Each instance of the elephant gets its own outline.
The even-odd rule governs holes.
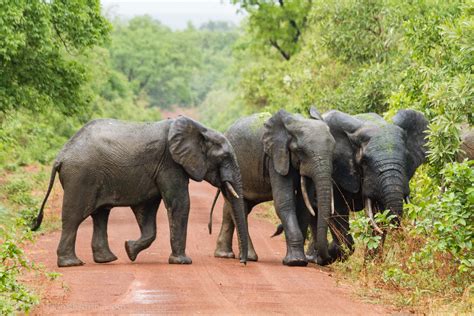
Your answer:
[[[282,264],[290,266],[306,266],[308,262],[304,253],[304,243],[307,232],[300,227],[306,220],[302,220],[314,213],[309,196],[315,195],[307,192],[315,185],[318,203],[317,241],[315,245],[321,257],[329,258],[327,237],[328,227],[327,219],[330,215],[332,202],[332,184],[331,180],[333,151],[335,146],[335,141],[324,121],[309,119],[280,110],[272,116],[268,113],[257,114],[237,120],[225,134],[236,152],[238,163],[246,167],[241,170],[243,186],[244,202],[247,215],[259,203],[273,200],[277,214],[282,222],[285,231],[287,251]],[[232,247],[232,239],[234,227],[231,217],[229,204],[226,200],[223,209],[223,220],[214,255],[223,258],[234,258]],[[249,235],[249,249],[248,260],[258,261],[258,258]]]
[[[323,117],[336,141],[333,159],[333,169],[335,214],[330,219],[330,229],[333,239],[329,247],[329,254],[332,260],[326,261],[318,259],[318,250],[314,243],[309,246],[307,255],[308,260],[323,265],[328,264],[338,259],[344,259],[354,251],[354,241],[349,232],[349,211],[359,211],[365,208],[366,212],[375,231],[385,237],[384,232],[378,227],[374,219],[374,211],[389,209],[393,217],[393,223],[399,227],[403,213],[403,201],[409,201],[409,182],[418,167],[425,161],[426,153],[426,133],[428,122],[422,113],[412,110],[399,110],[392,119],[393,123],[389,123],[375,113],[370,113],[355,115],[351,115],[335,110],[324,113]],[[316,119],[320,119],[319,113],[312,107],[309,114]],[[350,252],[345,254],[341,246],[343,242]]]
[[[248,249],[248,234],[245,214],[240,171],[234,150],[228,140],[219,132],[209,129],[188,117],[182,116],[177,118],[148,123],[134,123],[108,119],[93,120],[80,129],[64,146],[58,155],[53,165],[49,186],[38,215],[32,226],[32,230],[38,229],[42,222],[44,206],[52,189],[57,172],[64,191],[62,210],[62,229],[60,241],[57,250],[57,263],[59,267],[79,266],[84,263],[76,256],[75,249],[76,236],[79,225],[90,215],[93,221],[92,249],[94,261],[98,263],[112,262],[118,258],[109,249],[107,237],[107,223],[111,208],[118,206],[131,206],[142,234],[138,240],[125,242],[126,253],[133,262],[139,252],[149,247],[156,237],[156,213],[162,199],[167,207],[170,230],[170,241],[172,250],[169,260],[169,264],[191,264],[193,260],[185,254],[187,226],[190,204],[188,186],[190,178],[196,181],[204,180],[221,190],[230,205],[231,214],[237,228],[239,243],[242,255],[241,262],[245,263]]]

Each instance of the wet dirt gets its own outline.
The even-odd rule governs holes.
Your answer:
[[[280,264],[286,249],[283,237],[271,238],[275,226],[253,214],[249,221],[250,231],[260,262],[250,262],[245,266],[235,259],[220,259],[212,257],[222,214],[222,197],[219,200],[214,217],[214,234],[210,236],[207,229],[208,216],[215,190],[210,184],[190,182],[191,208],[188,228],[187,253],[193,260],[193,265],[170,265],[167,260],[170,253],[169,230],[166,209],[161,205],[157,216],[158,236],[152,246],[141,253],[135,262],[130,262],[125,252],[124,241],[139,238],[139,230],[130,208],[116,208],[112,210],[109,222],[109,239],[111,250],[120,258],[113,263],[97,264],[93,262],[91,248],[92,222],[89,218],[81,225],[77,239],[77,254],[86,264],[80,267],[56,268],[56,249],[59,239],[60,231],[42,235],[27,251],[33,260],[44,264],[48,270],[63,274],[57,281],[44,283],[42,303],[32,312],[39,315],[60,314],[237,314],[339,315],[343,314],[366,315],[391,313],[387,308],[359,301],[346,286],[338,285],[327,269],[311,265],[304,267],[287,267]],[[238,242],[234,239],[234,251],[238,251]],[[264,211],[257,208],[255,212]]]

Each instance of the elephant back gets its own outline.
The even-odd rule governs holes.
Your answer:
[[[262,138],[264,131],[264,124],[272,115],[268,113],[259,113],[239,119],[226,131],[225,135],[233,147],[236,155],[239,166],[241,166],[241,171],[244,191],[244,195],[248,192],[256,192],[260,190],[266,191],[271,190],[269,181],[267,163],[263,145]]]

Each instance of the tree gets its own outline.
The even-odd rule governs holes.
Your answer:
[[[64,113],[77,113],[88,107],[88,96],[81,91],[81,85],[88,80],[83,66],[74,58],[86,49],[104,42],[107,38],[110,28],[108,21],[101,15],[100,4],[98,0],[71,0],[43,1],[39,0],[7,1],[1,0],[0,9],[0,112],[23,108],[38,110],[51,106],[58,109]]]
[[[198,66],[200,55],[193,43],[193,37],[186,37],[186,32],[174,32],[149,16],[135,17],[126,23],[116,21],[110,51],[114,67],[124,74],[133,85],[137,95],[147,95],[152,106],[167,107],[174,104],[185,105],[192,103],[192,94],[189,87],[189,81],[194,67]]]
[[[311,0],[280,0],[276,1],[270,0],[231,0],[235,4],[239,4],[242,9],[249,13],[248,31],[254,36],[254,41],[256,44],[267,48],[270,47],[274,48],[285,60],[289,60],[299,50],[301,35],[306,27],[308,15],[311,7]]]

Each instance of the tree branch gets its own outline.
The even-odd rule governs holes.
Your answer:
[[[75,54],[70,51],[68,45],[67,45],[65,40],[62,38],[61,34],[53,20],[53,22],[52,25],[58,37],[62,43],[66,51],[67,52],[71,55],[74,56],[78,56],[78,54]]]
[[[296,43],[297,43],[301,34],[301,32],[296,23],[294,20],[289,20],[290,25],[296,30],[296,34],[293,38],[293,42]]]
[[[270,40],[270,44],[279,51],[281,55],[286,59],[284,60],[288,60],[290,59],[290,55],[283,50],[278,44],[275,40],[271,39]]]

